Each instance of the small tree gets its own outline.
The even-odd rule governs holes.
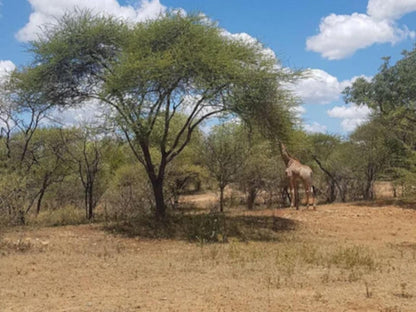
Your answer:
[[[351,142],[355,145],[353,157],[357,159],[357,167],[355,171],[357,173],[362,173],[356,178],[363,183],[362,189],[363,199],[373,199],[374,195],[373,186],[375,181],[380,177],[383,172],[386,172],[393,160],[394,151],[392,151],[390,142],[392,138],[388,131],[383,126],[376,122],[372,121],[357,128],[351,136]]]
[[[62,182],[69,173],[69,165],[65,161],[65,155],[66,147],[61,138],[60,129],[52,128],[46,128],[42,129],[38,129],[31,141],[28,151],[29,157],[33,163],[30,166],[30,171],[26,172],[26,175],[30,178],[32,187],[35,191],[26,211],[26,214],[31,208],[36,201],[36,214],[39,214],[45,194],[52,185],[58,183]]]
[[[331,203],[335,201],[337,197],[337,193],[341,197],[341,201],[346,202],[345,194],[342,189],[340,181],[343,177],[339,174],[338,165],[335,161],[333,155],[336,150],[341,144],[341,140],[336,136],[325,134],[315,134],[310,136],[313,143],[313,158],[322,172],[324,173],[324,179],[327,186],[326,199],[327,203]]]
[[[241,140],[242,136],[242,130],[240,126],[233,123],[229,123],[214,127],[207,139],[205,145],[205,162],[208,169],[212,176],[217,182],[220,193],[220,211],[223,212],[224,208],[224,190],[227,185],[234,181],[244,164],[244,159],[248,150],[244,140]]]
[[[84,200],[87,218],[92,219],[94,215],[94,210],[104,190],[101,184],[104,166],[103,168],[103,161],[102,152],[105,141],[103,140],[99,140],[90,129],[85,128],[83,129],[75,129],[72,131],[62,132],[62,138],[66,147],[67,161],[73,162],[73,166],[77,173],[84,190]]]
[[[277,155],[273,155],[272,147],[269,140],[267,140],[259,133],[257,128],[251,127],[252,128],[244,127],[241,129],[242,133],[238,138],[239,141],[244,142],[244,146],[245,150],[243,154],[244,158],[242,168],[238,172],[237,180],[242,190],[246,193],[247,203],[247,208],[251,210],[254,206],[257,196],[260,191],[268,189],[268,192],[272,192],[278,190],[277,185],[281,182],[280,173],[284,172],[285,169],[279,170],[280,161]],[[271,203],[272,194],[269,194],[269,202]],[[274,190],[271,188],[277,188]]]

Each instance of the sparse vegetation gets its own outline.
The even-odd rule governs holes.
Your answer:
[[[150,216],[138,227],[122,223],[109,225],[103,232],[101,226],[93,224],[44,228],[21,227],[6,231],[0,244],[0,297],[3,304],[19,308],[23,303],[34,310],[45,309],[42,302],[48,302],[50,310],[63,298],[73,306],[96,311],[115,309],[116,305],[128,311],[139,305],[144,309],[152,309],[155,299],[162,298],[160,306],[182,310],[193,309],[197,303],[199,309],[223,305],[244,311],[275,309],[300,311],[306,307],[320,312],[354,309],[365,312],[376,305],[379,311],[411,311],[416,302],[415,289],[411,278],[416,272],[414,261],[414,243],[399,243],[404,240],[410,241],[415,233],[414,226],[407,221],[415,216],[415,211],[391,207],[377,208],[376,207],[345,205],[320,206],[316,212],[280,210],[273,224],[273,210],[254,211],[247,215],[243,209],[228,214],[228,243],[224,244],[220,228],[214,224],[221,223],[220,214],[195,214],[195,218],[178,220],[163,227],[152,224],[156,220]],[[83,284],[101,285],[86,297]],[[233,223],[245,235],[231,231]],[[271,235],[258,235],[260,229],[270,231]],[[180,300],[175,288],[181,286]],[[401,228],[398,233],[392,236],[392,230]],[[16,296],[4,296],[9,292],[15,292]],[[101,301],[102,295],[112,300]],[[85,302],[92,302],[93,306],[87,307]],[[39,302],[38,297],[50,299]],[[42,277],[48,271],[48,280]],[[50,287],[57,288],[58,292],[51,291]],[[12,285],[5,280],[14,280]],[[130,231],[142,229],[140,233]],[[194,289],[204,290],[201,294]],[[160,233],[161,227],[167,231]]]

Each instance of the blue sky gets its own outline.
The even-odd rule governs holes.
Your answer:
[[[167,9],[181,9],[187,12],[201,12],[219,23],[221,27],[234,34],[245,33],[259,40],[268,48],[272,49],[285,67],[310,70],[309,77],[295,86],[294,91],[303,101],[300,112],[305,129],[309,131],[318,131],[346,135],[365,119],[369,111],[366,107],[358,107],[344,104],[339,93],[358,76],[372,77],[378,70],[383,56],[392,56],[393,63],[401,57],[401,51],[405,49],[413,49],[416,35],[416,0],[300,0],[296,1],[260,0],[131,0],[0,0],[0,72],[29,63],[31,58],[27,51],[27,40],[34,39],[41,23],[52,23],[55,17],[75,6],[81,8],[86,7],[131,19],[140,20],[153,17]]]

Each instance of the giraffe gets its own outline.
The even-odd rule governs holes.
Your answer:
[[[288,152],[284,144],[280,142],[280,151],[284,162],[286,166],[285,174],[289,180],[289,185],[291,196],[291,209],[296,205],[296,209],[299,209],[298,190],[298,184],[299,180],[301,180],[305,189],[306,197],[307,208],[309,208],[309,199],[312,194],[312,199],[313,209],[316,210],[315,204],[315,200],[313,192],[312,177],[312,169],[308,166],[303,164],[297,159],[291,156]]]

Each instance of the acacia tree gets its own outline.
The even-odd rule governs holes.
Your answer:
[[[372,120],[377,122],[379,127],[384,127],[389,136],[394,136],[397,141],[394,150],[405,149],[406,153],[402,153],[401,160],[398,160],[399,155],[396,153],[393,165],[398,167],[391,171],[393,179],[409,179],[409,184],[413,184],[416,177],[416,100],[416,78],[415,74],[416,68],[416,48],[411,51],[404,51],[402,59],[395,63],[394,65],[390,64],[390,58],[386,57],[378,73],[369,81],[362,78],[355,81],[352,86],[345,89],[344,92],[346,102],[351,102],[361,105],[367,105],[373,109]],[[396,146],[400,142],[400,146]]]
[[[94,16],[89,12],[77,12],[64,16],[56,26],[49,27],[42,37],[32,43],[31,50],[34,55],[34,63],[14,75],[17,80],[27,76],[31,77],[31,86],[41,94],[44,101],[58,105],[75,105],[89,99],[96,99],[111,106],[111,114],[119,128],[125,136],[137,160],[144,166],[154,193],[156,217],[165,217],[165,206],[163,188],[167,164],[180,154],[189,142],[194,131],[206,119],[227,112],[237,113],[244,118],[274,115],[273,123],[279,125],[286,124],[287,109],[291,102],[287,93],[282,90],[281,83],[291,80],[295,75],[278,66],[276,59],[265,51],[260,43],[249,43],[226,35],[224,31],[204,17],[177,13],[169,13],[156,20],[134,24],[108,17]],[[156,143],[151,140],[156,121],[163,120],[161,139]],[[171,121],[178,112],[183,112],[186,116],[179,128],[171,129]],[[151,148],[158,149],[158,154],[151,153]]]
[[[393,65],[390,64],[390,58],[386,57],[377,74],[369,81],[362,78],[356,80],[351,87],[346,88],[344,91],[346,102],[352,102],[361,105],[367,105],[374,110],[373,118],[377,118],[378,123],[385,126],[389,132],[393,134],[410,150],[416,152],[416,77],[414,73],[416,69],[416,48],[413,51],[403,51],[403,58]]]

